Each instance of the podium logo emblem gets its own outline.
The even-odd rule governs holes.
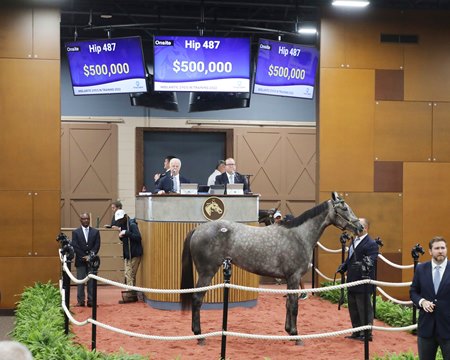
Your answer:
[[[225,207],[223,202],[220,198],[216,197],[211,197],[207,199],[206,199],[202,207],[202,212],[205,218],[211,221],[214,220],[218,220],[222,218],[225,212]]]

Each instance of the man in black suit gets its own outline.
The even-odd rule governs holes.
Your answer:
[[[434,360],[437,352],[438,346],[440,346],[444,360],[450,359],[450,265],[447,259],[447,252],[446,241],[443,237],[435,236],[429,243],[429,252],[432,258],[431,261],[418,264],[416,269],[410,290],[410,298],[419,309],[418,330],[418,355],[421,360]]]
[[[155,187],[159,187],[158,186],[163,177],[167,175],[170,175],[170,160],[174,158],[175,158],[175,156],[169,155],[165,157],[163,168],[164,166],[163,172],[159,173],[156,173],[154,176],[154,183]]]
[[[338,267],[338,272],[342,273],[347,272],[347,283],[362,280],[362,262],[364,257],[369,257],[374,265],[378,256],[378,244],[368,235],[369,225],[368,219],[360,218],[360,222],[363,227],[362,231],[351,243],[348,256],[345,262]],[[371,285],[365,299],[364,287],[367,285],[359,285],[348,288],[348,306],[351,322],[353,328],[359,327],[365,325],[364,306],[366,300],[368,305],[368,324],[372,325],[374,316],[373,311],[373,307],[371,301],[373,291],[375,291],[375,287]],[[362,332],[354,332],[346,338],[364,341],[364,331]],[[374,280],[375,274],[373,267],[368,276]],[[369,330],[369,340],[372,341],[372,335]]]
[[[225,172],[220,175],[216,176],[215,184],[218,185],[233,183],[240,183],[244,184],[243,187],[244,193],[250,193],[250,188],[246,176],[239,174],[236,170],[236,164],[234,158],[229,158],[225,160]]]
[[[180,172],[181,168],[181,160],[177,158],[172,158],[169,163],[170,167],[170,175],[167,175],[162,178],[155,190],[156,194],[175,193],[180,193],[180,183],[190,183],[190,180],[181,176]]]
[[[72,232],[72,245],[76,254],[75,263],[77,270],[77,279],[82,280],[87,276],[90,270],[88,261],[90,253],[98,254],[100,247],[101,240],[100,239],[100,234],[98,230],[89,226],[90,224],[90,216],[86,213],[82,213],[80,217],[81,226],[76,229]],[[85,307],[85,284],[83,283],[77,285],[77,306]],[[93,281],[91,278],[88,282],[88,291],[87,289],[88,297],[87,306],[92,308],[93,296]]]

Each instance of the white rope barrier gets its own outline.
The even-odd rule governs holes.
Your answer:
[[[411,301],[402,301],[394,298],[385,292],[381,287],[377,287],[376,290],[384,296],[391,301],[397,303],[397,304],[406,305],[410,305],[414,303]]]
[[[385,262],[389,265],[396,268],[401,269],[409,269],[414,267],[414,264],[410,265],[400,265],[392,262],[386,258],[381,254],[379,254],[378,257],[379,258]]]
[[[370,329],[384,331],[409,331],[417,328],[417,324],[412,325],[405,327],[391,328],[369,325],[353,328],[323,333],[291,336],[293,335],[276,336],[274,335],[250,334],[227,331],[217,331],[198,335],[180,336],[169,336],[149,335],[121,329],[98,321],[91,318],[81,321],[76,320],[72,315],[65,303],[65,292],[61,279],[59,282],[62,308],[70,322],[78,326],[83,326],[90,323],[108,330],[130,336],[153,340],[170,341],[203,339],[216,336],[230,336],[253,339],[272,340],[304,340],[338,336],[349,333]],[[111,285],[136,291],[156,293],[188,293],[212,290],[224,287],[246,291],[251,291],[264,293],[285,294],[292,294],[311,293],[329,291],[366,284],[371,284],[398,287],[405,286],[409,286],[412,282],[400,283],[390,283],[377,281],[369,279],[319,288],[305,289],[271,289],[257,288],[225,283],[200,288],[186,289],[155,289],[130,286],[107,279],[91,274],[81,280],[76,279],[66,265],[66,256],[59,255],[63,264],[63,269],[68,275],[71,280],[78,284],[87,282],[91,278],[105,283]],[[378,291],[388,298],[393,301],[400,302],[385,293],[381,288],[377,287]],[[326,279],[329,279],[322,274],[316,267],[314,270]],[[401,302],[409,305],[412,302]]]
[[[326,276],[321,272],[319,270],[316,266],[314,269],[316,273],[320,275],[323,278],[328,281],[334,281],[334,279],[332,278],[330,278]]]
[[[317,242],[317,245],[322,249],[325,251],[332,253],[338,253],[342,252],[342,249],[330,249],[326,247],[319,242]],[[345,247],[345,252],[349,251],[348,250],[348,247]]]

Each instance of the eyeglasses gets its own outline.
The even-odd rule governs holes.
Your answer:
[[[227,166],[233,166],[237,165],[234,163],[230,163],[232,164],[224,164]]]

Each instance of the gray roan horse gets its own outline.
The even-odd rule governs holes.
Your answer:
[[[202,224],[190,232],[185,239],[182,258],[182,268],[181,289],[193,288],[194,283],[192,260],[199,275],[196,287],[209,286],[213,277],[221,266],[225,258],[231,258],[233,264],[245,270],[259,275],[286,279],[288,289],[298,289],[301,276],[307,272],[315,246],[326,227],[333,225],[342,230],[348,230],[354,233],[361,231],[362,227],[352,210],[334,191],[331,199],[316,206],[291,221],[281,225],[273,225],[265,227],[258,227],[222,220],[214,221]],[[192,330],[196,335],[201,334],[200,317],[200,312],[205,292],[181,294],[182,309],[186,310],[192,305]],[[285,329],[289,335],[297,335],[298,294],[288,294],[286,302],[286,314]],[[205,339],[200,339],[198,343],[203,344]],[[301,340],[297,342],[298,346],[302,344]]]

